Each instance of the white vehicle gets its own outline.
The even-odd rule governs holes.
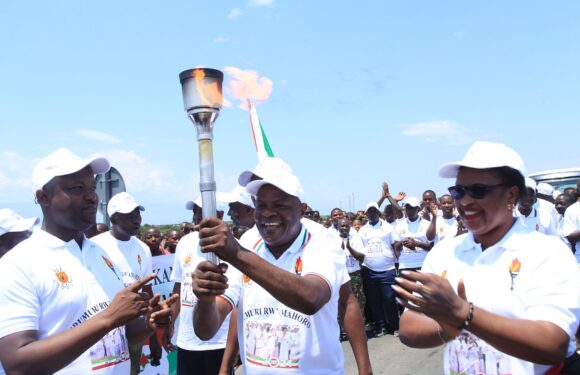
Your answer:
[[[534,179],[537,183],[544,182],[550,184],[554,189],[556,191],[563,192],[565,188],[571,187],[576,188],[577,181],[580,180],[580,167],[576,168],[570,168],[549,170],[533,173],[528,176]]]

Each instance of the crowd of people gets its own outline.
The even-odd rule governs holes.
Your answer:
[[[349,340],[360,375],[373,373],[367,346],[367,338],[394,334],[406,345],[422,348],[444,345],[445,374],[524,374],[567,373],[576,353],[575,337],[580,317],[580,254],[575,251],[580,238],[580,184],[561,192],[526,177],[524,163],[516,152],[501,143],[476,142],[461,161],[445,164],[439,171],[440,177],[456,179],[447,193],[439,196],[427,188],[419,199],[400,192],[392,195],[387,181],[382,184],[379,197],[355,213],[333,208],[327,218],[305,203],[303,187],[289,165],[278,158],[263,158],[254,169],[241,172],[235,190],[217,197],[229,206],[230,223],[223,221],[224,212],[202,220],[202,199],[185,203],[193,219],[163,233],[155,225],[142,230],[141,212],[147,209],[126,192],[115,195],[106,205],[111,227],[95,223],[97,200],[93,176],[110,168],[105,158],[83,159],[63,148],[43,159],[33,171],[35,197],[43,212],[41,227],[38,218],[24,219],[10,209],[0,209],[0,307],[5,312],[0,319],[0,360],[6,373],[140,373],[143,341],[148,338],[152,358],[158,362],[163,350],[177,353],[177,374],[231,374],[240,359],[246,374],[294,373],[315,374],[344,374],[344,359],[340,341]],[[154,295],[151,286],[155,258],[172,254],[171,280],[174,284],[172,297]],[[221,263],[215,264],[206,260],[205,252],[215,252]]]

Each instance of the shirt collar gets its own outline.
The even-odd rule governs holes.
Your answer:
[[[520,236],[529,232],[526,227],[521,217],[518,217],[505,235],[495,244],[489,247],[492,248],[503,248],[507,250],[513,250],[521,248],[521,243]],[[464,239],[457,247],[458,250],[463,251],[469,250],[475,247],[481,249],[481,244],[476,242],[472,232],[469,232],[464,235]]]

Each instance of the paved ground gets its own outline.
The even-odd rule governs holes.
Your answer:
[[[373,338],[368,341],[370,358],[374,373],[376,375],[384,374],[385,375],[439,375],[443,374],[443,354],[442,347],[431,349],[412,349],[407,347],[400,343],[399,339],[390,335],[377,338]],[[357,375],[357,369],[352,352],[348,342],[343,342],[342,344],[345,355],[345,374],[349,375],[353,374]],[[236,371],[237,375],[243,374],[243,367]]]

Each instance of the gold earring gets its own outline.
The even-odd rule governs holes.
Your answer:
[[[514,203],[510,202],[508,202],[508,211],[513,212],[514,208]]]

